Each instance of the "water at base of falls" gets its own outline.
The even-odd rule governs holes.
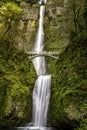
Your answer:
[[[13,129],[9,129],[12,130],[57,130],[55,128],[51,127],[37,127],[29,126],[31,127],[26,126],[28,127],[20,127],[16,128],[16,127]]]
[[[0,128],[0,130],[58,130],[56,128],[52,127],[35,127],[31,126],[28,126],[24,127],[20,127],[8,128]]]

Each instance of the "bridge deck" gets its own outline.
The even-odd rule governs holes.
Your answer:
[[[43,54],[50,55],[59,55],[59,52],[54,51],[50,52],[52,51],[41,51],[43,52],[37,51],[30,51],[26,53],[29,55],[36,55],[41,54],[45,55]]]
[[[52,52],[48,51],[40,51],[42,52],[38,51],[31,51],[27,52],[27,54],[29,57],[31,59],[42,56],[47,56],[57,59],[59,54],[59,52],[53,51]]]

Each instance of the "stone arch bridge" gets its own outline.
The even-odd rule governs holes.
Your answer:
[[[58,59],[59,52],[57,51],[51,51],[53,52],[49,51],[40,51],[42,52],[38,51],[31,51],[27,52],[27,54],[30,60],[31,58],[31,60],[37,57],[46,56],[56,59]]]

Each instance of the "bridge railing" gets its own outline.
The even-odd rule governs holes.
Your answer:
[[[55,59],[58,59],[59,53],[60,52],[52,51],[53,52],[49,51],[30,51],[28,52],[27,53],[27,54],[29,57],[31,59],[42,56],[47,56],[51,57]]]
[[[42,52],[38,51],[31,51],[27,52],[28,55],[32,55],[30,54],[35,55],[42,54],[55,55],[59,55],[59,52],[54,51],[50,52],[52,51],[40,51]]]

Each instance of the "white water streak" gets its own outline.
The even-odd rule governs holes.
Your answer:
[[[33,93],[33,110],[34,108],[33,113],[33,120],[34,126],[46,126],[47,122],[47,114],[49,102],[50,94],[51,77],[50,75],[45,75],[47,76],[38,76],[40,77],[36,80],[35,87]]]
[[[50,95],[50,91],[51,77],[50,75],[45,75],[46,73],[45,61],[45,57],[38,57],[32,60],[34,64],[37,74],[38,75],[39,75],[37,80],[36,81],[35,86],[33,92],[33,122],[34,126],[46,126],[47,122],[47,114],[49,102]],[[40,15],[39,24],[38,31],[36,39],[34,49],[33,47],[33,51],[42,52],[44,47],[43,40],[44,42],[44,37],[43,24],[45,9],[45,5],[43,5],[41,4],[40,9]],[[46,0],[44,0],[44,3],[46,3]],[[40,4],[41,2],[42,3],[42,0],[40,0]]]
[[[68,0],[64,0],[64,7],[66,8],[68,4]]]
[[[44,4],[42,3],[46,4],[47,0],[39,0],[38,3],[40,4]]]
[[[45,6],[40,6],[40,13],[39,26],[37,35],[34,48],[33,47],[33,51],[35,51],[39,52],[43,51],[44,45],[43,46],[44,35],[43,26],[44,14],[45,10]],[[34,64],[36,71],[38,75],[42,75],[46,73],[45,60],[45,58],[43,57],[38,57],[32,60]]]

